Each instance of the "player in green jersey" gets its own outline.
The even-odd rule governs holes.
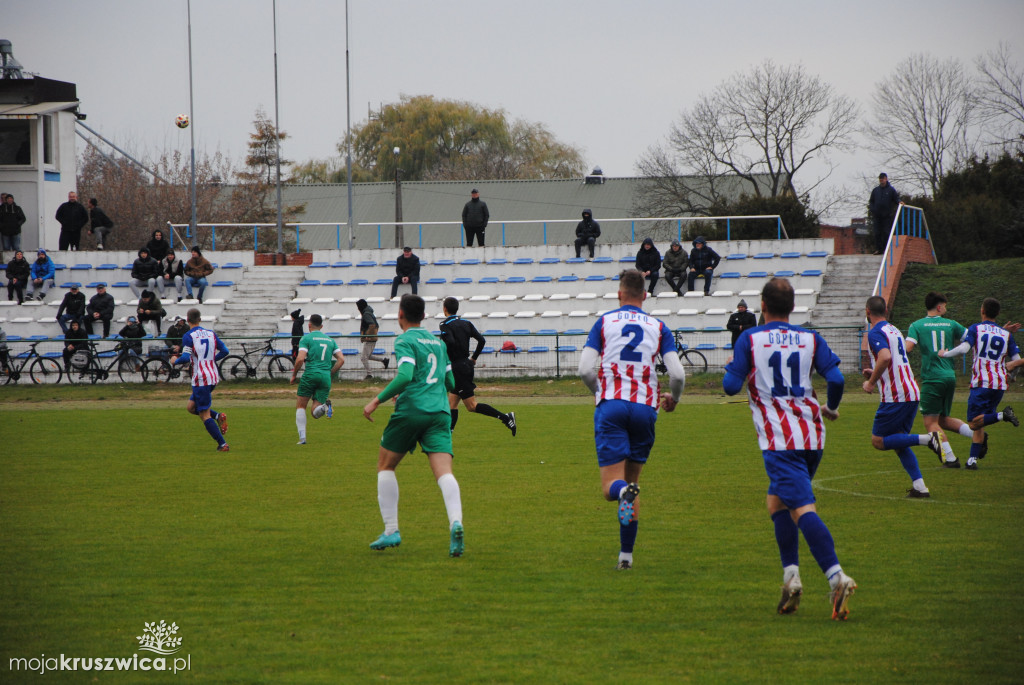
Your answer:
[[[322,316],[313,313],[308,320],[309,333],[302,336],[298,346],[299,350],[290,382],[293,385],[301,368],[305,365],[305,370],[298,385],[296,408],[296,424],[299,436],[299,444],[306,444],[306,408],[311,398],[313,402],[312,415],[315,420],[325,416],[331,419],[333,412],[329,395],[333,376],[344,364],[342,353],[333,339],[322,333]]]
[[[927,316],[912,323],[908,330],[905,342],[907,353],[917,346],[922,354],[921,371],[918,377],[921,394],[920,409],[927,432],[940,431],[943,467],[960,468],[960,464],[946,436],[945,431],[952,431],[970,439],[974,433],[965,422],[950,416],[956,385],[955,369],[952,360],[940,357],[936,353],[959,343],[966,330],[960,323],[944,317],[948,301],[944,295],[933,291],[928,293],[925,298]]]
[[[424,300],[417,295],[405,294],[400,300],[398,321],[403,333],[395,339],[395,353],[397,360],[396,378],[363,408],[364,416],[372,422],[372,415],[381,403],[397,395],[395,408],[383,433],[378,459],[378,502],[386,530],[369,547],[379,550],[397,546],[402,542],[398,527],[398,506],[399,492],[395,469],[406,453],[413,451],[418,442],[426,454],[443,498],[449,521],[449,554],[453,557],[462,556],[464,550],[461,497],[458,483],[452,472],[451,418],[447,394],[455,388],[454,379],[445,344],[420,326],[425,314]]]

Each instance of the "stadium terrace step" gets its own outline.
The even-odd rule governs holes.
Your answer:
[[[881,261],[881,256],[865,255],[833,255],[828,258],[827,266],[816,305],[811,309],[810,326],[859,326],[864,324],[864,306],[866,299],[870,296]]]
[[[297,295],[297,284],[304,280],[307,266],[249,266],[242,269],[241,275],[236,270],[231,273],[235,279],[235,289],[230,300],[219,317],[215,327],[218,334],[224,337],[243,336],[271,336],[277,331],[281,308]]]

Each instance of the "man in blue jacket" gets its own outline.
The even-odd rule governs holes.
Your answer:
[[[55,266],[52,260],[48,256],[44,249],[40,249],[37,254],[37,260],[33,262],[30,268],[30,278],[26,295],[26,300],[31,300],[34,296],[41,301],[45,300],[46,292],[55,285]]]

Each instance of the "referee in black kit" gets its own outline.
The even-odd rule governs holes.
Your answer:
[[[457,314],[459,302],[455,297],[447,297],[443,302],[443,311],[446,318],[440,325],[441,339],[445,342],[455,381],[454,392],[449,393],[451,413],[451,426],[453,431],[460,415],[457,408],[460,399],[468,411],[496,418],[502,422],[515,436],[517,431],[514,411],[504,414],[488,404],[478,403],[475,397],[474,369],[476,361],[485,344],[485,339],[471,322],[460,318]],[[469,352],[470,339],[475,339],[478,343],[471,357]]]

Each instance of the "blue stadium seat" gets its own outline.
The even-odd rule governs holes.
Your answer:
[[[386,285],[390,285],[393,283],[393,279],[389,278],[378,278],[373,281],[373,285],[378,286]]]
[[[393,267],[397,266],[397,261],[393,259],[389,260],[387,260],[381,263],[381,266],[386,267]]]
[[[550,351],[548,346],[532,346],[527,349],[528,353],[546,353]]]
[[[451,259],[441,259],[434,262],[435,266],[453,266],[455,263],[455,261]]]
[[[726,260],[742,260],[747,258],[746,254],[735,253],[733,254],[729,254],[726,258]]]
[[[374,261],[361,261],[356,264],[357,267],[376,267],[377,263]]]
[[[635,256],[626,256],[619,258],[618,262],[623,263],[635,263],[636,259]]]
[[[558,278],[558,282],[575,282],[580,281],[578,277],[574,275],[563,275]]]
[[[90,264],[77,264],[70,267],[70,270],[79,271],[83,271],[90,270],[94,267]]]
[[[431,285],[442,285],[446,283],[446,279],[434,277],[426,280],[424,284]]]
[[[109,263],[104,263],[106,264],[101,264],[96,267],[97,270],[114,270],[118,269],[118,265]]]
[[[65,282],[58,287],[70,289],[72,287],[76,287],[81,288],[82,284],[79,282]]]
[[[452,283],[458,285],[472,284],[473,279],[468,277],[458,277],[453,279],[452,278]]]
[[[353,279],[349,281],[349,286],[365,286],[369,284],[368,280],[364,279]]]
[[[578,348],[574,345],[560,345],[556,348],[558,352],[576,352]]]
[[[486,346],[481,350],[481,354],[493,354],[496,350],[492,347],[490,346]]]
[[[588,282],[597,282],[606,280],[606,277],[603,275],[597,274],[593,274],[587,276],[584,280]]]
[[[494,258],[485,262],[489,265],[503,265],[507,264],[507,260],[504,258]]]
[[[538,283],[549,283],[553,280],[551,276],[545,275],[539,275],[532,278],[529,282]]]
[[[505,283],[525,283],[525,277],[521,276],[510,276],[505,279]]]
[[[574,257],[572,258],[567,258],[564,263],[571,264],[576,264],[585,263],[587,259]]]
[[[788,270],[782,270],[775,272],[774,276],[778,277],[789,278],[794,276],[795,272]]]
[[[465,259],[460,262],[460,265],[469,266],[474,266],[480,264],[480,260],[475,258],[468,258],[470,259]]]
[[[123,282],[115,282],[110,285],[110,287],[117,288],[129,288],[130,286],[129,282],[125,282],[121,281]]]
[[[530,329],[514,329],[509,331],[509,335],[530,335]]]
[[[347,348],[343,348],[342,351],[343,356],[355,356],[359,354],[359,352],[357,349]]]
[[[583,335],[587,334],[587,331],[583,329],[568,329],[563,333],[566,335]]]
[[[335,337],[339,337],[342,335],[341,332],[337,331],[331,331],[327,332],[328,336],[333,338]]]
[[[220,280],[222,281],[217,281],[211,284],[212,287],[233,287],[235,282],[228,280]],[[314,281],[311,283],[318,285],[320,281]]]
[[[132,269],[132,264],[127,264],[120,267],[121,270],[131,271]]]
[[[758,253],[754,255],[753,259],[772,259],[774,256],[774,254],[769,252],[761,252],[763,253]]]
[[[238,262],[227,262],[219,268],[226,269],[238,269],[243,268],[242,263]],[[311,264],[311,266],[316,266],[320,265],[324,266],[328,265],[324,262]]]
[[[822,275],[822,271],[817,269],[811,269],[809,270],[805,270],[800,274],[803,276],[814,277],[818,277]]]
[[[534,264],[534,260],[531,258],[517,258],[514,262],[515,265],[525,265]]]
[[[747,274],[747,278],[766,278],[768,275],[768,273],[764,271],[752,271]]]
[[[539,329],[536,334],[543,335],[557,335],[557,331],[554,329]]]
[[[324,261],[320,261],[316,262],[312,262],[307,268],[329,268],[329,263]],[[224,268],[231,268],[229,264],[225,264]]]
[[[493,277],[484,277],[479,280],[479,283],[483,284],[494,283],[498,283],[500,278],[491,276]]]
[[[333,279],[329,280],[323,281],[322,285],[327,286],[339,286],[344,285],[343,280],[337,279]]]
[[[812,258],[821,258],[828,257],[828,253],[825,251],[811,251],[813,252],[808,252],[806,256]]]
[[[735,279],[740,278],[741,274],[738,272],[726,272],[722,273],[717,276],[721,279]]]
[[[546,257],[539,260],[539,264],[543,265],[558,264],[562,261],[558,258],[552,257]]]
[[[614,261],[611,257],[603,256],[601,257],[597,257],[593,259],[593,263],[597,264],[598,263],[610,263]]]
[[[504,334],[504,331],[500,329],[488,329],[481,332],[485,336],[499,336]]]
[[[722,326],[705,326],[704,330],[711,332],[721,332],[726,330],[726,328]]]
[[[331,268],[346,268],[352,266],[352,262],[344,261],[340,261],[332,263]]]
[[[800,257],[802,255],[798,252],[784,252],[780,254],[780,258],[787,259],[795,259]]]
[[[67,265],[63,264],[54,264],[55,271],[57,271],[64,270],[68,268]]]
[[[106,287],[106,283],[101,281],[96,281],[98,282],[92,282],[87,284],[86,287],[89,288],[93,288],[93,289],[98,287],[101,285],[105,287]]]
[[[695,349],[700,350],[713,350],[718,349],[716,345],[712,343],[699,343]]]

